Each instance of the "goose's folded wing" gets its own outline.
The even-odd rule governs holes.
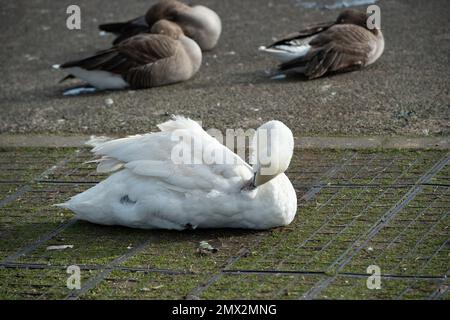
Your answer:
[[[117,74],[124,75],[129,83],[133,85],[137,82],[144,81],[138,75],[136,71],[143,66],[149,69],[157,61],[173,56],[176,52],[178,44],[176,41],[168,37],[161,35],[140,34],[125,40],[118,45],[106,50],[99,51],[94,55],[84,59],[67,62],[61,65],[60,68],[80,67],[86,70],[98,70],[111,72]]]
[[[93,55],[89,57],[83,59],[71,61],[65,63],[60,66],[60,68],[66,68],[79,67],[86,70],[100,70],[120,74],[125,70],[133,66],[132,61],[127,60],[127,58],[118,51],[117,48],[114,47],[109,49],[100,51]]]
[[[343,70],[364,65],[365,64],[372,49],[371,45],[372,39],[370,32],[358,26],[348,25],[336,25],[319,34],[309,42],[311,49],[306,55],[284,63],[279,66],[280,71],[298,68],[305,68],[304,74],[309,78],[314,78],[319,77],[328,72]]]
[[[150,31],[150,28],[146,21],[145,16],[141,16],[134,19],[125,22],[113,23],[108,23],[99,25],[99,29],[106,32],[110,32],[116,34],[117,36],[113,43],[114,45],[118,44],[126,39],[138,34]]]
[[[159,64],[163,64],[170,60],[180,49],[180,45],[178,41],[164,35],[158,34],[140,34],[121,42],[117,47],[120,53],[133,63],[134,67],[130,68],[125,75],[126,81],[136,88],[151,86],[153,75],[152,69],[157,61]]]
[[[159,60],[173,56],[178,49],[179,43],[175,40],[162,34],[140,34],[121,42],[117,47],[118,51],[129,59],[132,60],[141,65],[155,62]]]
[[[144,25],[146,26],[132,26],[125,28],[124,32],[122,32],[114,39],[113,44],[113,45],[117,45],[130,38],[139,34],[148,33],[150,33],[151,29],[148,25]]]
[[[281,45],[288,45],[294,43],[302,43],[304,38],[309,38],[331,27],[335,22],[324,22],[307,27],[303,30],[292,33],[271,44],[267,48],[275,47]]]

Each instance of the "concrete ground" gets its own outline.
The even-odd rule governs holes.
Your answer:
[[[82,11],[82,31],[70,31],[65,28],[66,8],[73,1],[2,1],[0,63],[2,78],[0,97],[0,299],[112,299],[116,298],[173,299],[449,299],[450,156],[449,57],[450,42],[449,1],[405,0],[377,1],[382,13],[382,27],[386,40],[386,51],[377,63],[365,70],[306,82],[292,78],[280,81],[268,80],[266,71],[276,65],[272,59],[257,52],[257,47],[311,22],[335,18],[340,9],[326,8],[344,3],[339,0],[222,1],[204,0],[200,2],[217,11],[222,18],[224,29],[218,48],[205,54],[201,71],[188,82],[149,90],[106,92],[74,97],[62,97],[62,91],[80,82],[57,84],[62,74],[49,66],[83,56],[108,46],[112,38],[99,36],[96,25],[103,22],[128,19],[143,12],[150,4],[150,0],[135,0],[128,4],[115,0],[77,1]],[[292,162],[287,173],[297,192],[298,206],[296,219],[288,227],[265,231],[227,230],[202,230],[179,232],[137,230],[117,227],[104,227],[75,220],[72,212],[51,206],[90,187],[105,177],[84,162],[92,157],[82,143],[91,133],[118,136],[156,130],[155,124],[167,120],[169,114],[183,114],[202,121],[205,128],[255,128],[264,121],[275,118],[283,121],[295,132],[296,146]],[[81,290],[71,290],[66,287],[67,269],[71,264],[81,267]],[[381,289],[369,289],[367,268],[371,265],[380,266]],[[199,252],[199,241],[206,241],[219,250],[215,253]],[[54,245],[69,245],[66,249],[50,250]]]
[[[365,70],[306,82],[293,78],[280,81],[269,80],[265,72],[276,65],[274,60],[258,52],[259,45],[271,43],[275,38],[298,29],[306,24],[335,18],[341,9],[327,9],[322,6],[343,2],[336,0],[304,1],[300,0],[264,0],[194,1],[208,6],[217,11],[223,22],[223,34],[216,49],[204,54],[204,62],[198,74],[188,82],[149,90],[109,92],[77,97],[62,97],[62,90],[79,83],[57,84],[64,74],[49,67],[53,64],[82,57],[109,46],[112,37],[100,37],[96,27],[99,23],[129,19],[143,13],[153,1],[135,0],[124,5],[123,1],[111,0],[81,0],[76,2],[81,8],[82,30],[69,30],[65,27],[66,7],[74,1],[37,0],[32,2],[19,0],[15,1],[2,1],[0,62],[2,74],[0,97],[0,132],[19,133],[108,133],[131,134],[155,129],[155,124],[167,119],[167,114],[183,114],[203,121],[207,127],[224,128],[245,128],[254,127],[266,120],[276,118],[283,121],[295,131],[295,135],[448,135],[450,131],[449,80],[450,23],[448,17],[450,2],[437,0],[397,0],[376,2],[381,7],[382,29],[386,39],[385,53],[376,64]],[[114,105],[105,104],[107,98],[113,99]]]

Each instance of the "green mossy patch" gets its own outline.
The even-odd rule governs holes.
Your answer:
[[[10,300],[15,299],[63,299],[73,291],[67,288],[67,279],[72,274],[67,273],[65,268],[37,269],[24,269],[0,268],[0,299]],[[81,286],[90,277],[94,275],[96,271],[88,270],[81,270],[80,275]]]
[[[85,294],[80,298],[87,299],[178,299],[183,299],[195,288],[203,283],[208,276],[207,274],[199,275],[194,275],[166,274],[150,272],[132,272],[116,270],[112,272],[96,287]]]
[[[279,274],[275,275],[249,274],[225,274],[217,281],[209,287],[202,293],[201,298],[206,299],[294,299],[298,299],[306,293],[311,287],[315,283],[324,278],[322,275],[291,275]]]
[[[79,221],[63,230],[28,254],[19,258],[17,263],[42,264],[46,269],[0,268],[0,297],[6,299],[43,299],[64,298],[70,291],[64,286],[68,275],[61,266],[74,265],[105,267],[143,243],[149,243],[141,250],[134,252],[98,285],[81,297],[89,299],[139,298],[148,299],[180,299],[225,270],[222,276],[202,293],[200,298],[247,299],[297,299],[328,277],[337,277],[316,298],[350,299],[427,298],[444,285],[442,279],[383,278],[381,290],[367,290],[365,275],[367,266],[373,264],[379,265],[383,275],[442,277],[448,271],[449,257],[447,240],[450,221],[448,215],[450,190],[446,185],[450,174],[448,165],[430,181],[441,186],[423,186],[411,201],[403,208],[358,252],[354,250],[364,243],[370,230],[382,221],[388,211],[412,189],[417,181],[448,153],[444,151],[368,151],[301,150],[294,155],[288,174],[296,189],[299,198],[297,215],[292,225],[265,231],[233,230],[196,230],[180,232],[135,229],[101,226]],[[10,148],[1,150],[0,200],[25,185],[32,186],[30,190],[0,209],[0,259],[4,258],[33,243],[73,217],[73,212],[52,206],[88,188],[105,177],[95,172],[95,164],[84,163],[93,158],[88,149],[63,148],[59,149]],[[235,274],[235,270],[252,271],[294,271],[302,274],[251,273]],[[308,201],[299,199],[314,185],[323,187]],[[40,181],[34,181],[37,177],[63,159],[67,160]],[[199,252],[200,241],[207,241],[217,252]],[[343,270],[337,270],[335,262],[353,255]],[[47,246],[70,245],[74,247],[61,250],[47,250]],[[96,273],[91,271],[82,271],[83,281]],[[341,273],[358,273],[360,277],[345,276]],[[325,177],[332,168],[336,169],[333,176]]]

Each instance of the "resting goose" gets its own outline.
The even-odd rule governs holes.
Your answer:
[[[371,30],[367,27],[368,14],[353,10],[345,10],[340,14],[335,22],[318,24],[307,28],[274,43],[267,47],[261,46],[260,50],[273,55],[280,60],[279,73],[296,72],[303,74],[309,79],[318,78],[328,73],[350,71],[362,68],[375,62],[382,54],[384,50],[384,39],[381,30],[375,28]]]
[[[90,57],[84,59],[68,62],[54,67],[58,69],[63,69],[71,75],[81,79],[98,89],[121,89],[129,87],[134,88],[146,88],[165,85],[188,80],[199,70],[202,59],[202,53],[196,42],[184,35],[180,27],[175,23],[165,20],[161,20],[152,26],[152,34],[140,34],[127,39],[109,49],[101,51]]]
[[[289,224],[294,218],[297,207],[296,192],[284,172],[288,167],[293,153],[294,143],[293,135],[287,126],[278,121],[269,121],[258,129],[253,140],[253,146],[258,146],[254,155],[257,160],[253,167],[202,129],[198,122],[179,116],[159,125],[160,132],[131,136],[125,138],[107,141],[95,138],[88,143],[94,146],[92,152],[99,157],[97,170],[101,172],[115,172],[106,179],[84,192],[73,197],[68,202],[57,205],[74,211],[79,219],[105,225],[120,225],[130,227],[151,229],[158,228],[179,230],[197,228],[238,228],[265,229]],[[203,146],[192,161],[179,160],[180,150],[189,150],[183,156],[191,154],[188,142]]]
[[[166,19],[177,23],[183,30],[187,36],[195,40],[204,51],[213,49],[216,45],[220,36],[222,27],[220,18],[213,10],[201,5],[190,6],[175,0],[163,0],[153,5],[147,12],[145,16],[141,16],[126,22],[112,23],[99,25],[99,30],[115,33],[117,36],[113,43],[116,44],[131,36],[141,33],[148,32],[153,24],[162,19]]]

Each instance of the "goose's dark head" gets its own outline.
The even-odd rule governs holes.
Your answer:
[[[145,19],[149,26],[151,26],[158,21],[162,19],[165,19],[173,21],[176,20],[177,13],[181,11],[185,11],[190,9],[189,6],[176,0],[161,0],[149,8],[145,16]]]
[[[151,31],[152,34],[162,34],[177,40],[178,39],[184,34],[180,26],[177,24],[168,20],[162,19],[157,22],[152,26]]]
[[[350,24],[357,25],[366,29],[374,33],[376,33],[379,31],[375,28],[373,29],[369,29],[368,24],[368,22],[370,15],[364,12],[349,9],[342,12],[340,14],[336,20],[335,24]]]

